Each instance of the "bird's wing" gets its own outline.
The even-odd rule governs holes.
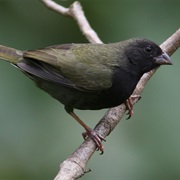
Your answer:
[[[63,85],[72,86],[79,89],[94,91],[99,91],[110,88],[112,84],[112,66],[117,66],[117,61],[109,59],[114,56],[113,51],[108,49],[108,46],[101,46],[90,44],[83,45],[83,44],[69,44],[65,45],[52,46],[42,49],[32,51],[28,51],[24,52],[24,59],[30,59],[34,60],[34,64],[38,65],[41,70],[34,71],[34,70],[28,72],[37,76],[46,78],[46,79]],[[112,58],[116,60],[116,57]]]

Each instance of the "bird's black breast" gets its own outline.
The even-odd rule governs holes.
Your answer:
[[[113,83],[110,89],[108,90],[107,90],[106,94],[108,94],[107,97],[107,103],[106,101],[107,106],[112,107],[114,107],[121,104],[127,100],[133,92],[138,82],[141,77],[141,75],[140,74],[136,74],[132,72],[128,71],[127,71],[124,69],[118,69],[114,71],[114,76],[113,74],[112,81]]]

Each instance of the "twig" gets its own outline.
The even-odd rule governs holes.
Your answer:
[[[40,0],[50,9],[51,9],[56,12],[65,16],[69,16],[73,18],[77,23],[83,35],[87,38],[89,42],[94,43],[102,43],[102,42],[99,38],[96,32],[93,30],[88,22],[87,18],[85,17],[84,12],[81,5],[78,1],[75,1],[69,8],[65,8],[62,6],[56,3],[51,0]]]
[[[71,156],[66,159],[60,166],[60,169],[55,179],[56,180],[73,180],[78,178],[82,176],[85,172],[85,167],[88,161],[96,150],[95,143],[89,138],[81,144],[74,152]],[[102,43],[95,32],[90,26],[82,10],[80,3],[76,2],[71,5],[70,8],[65,8],[55,3],[50,0],[42,0],[46,5],[46,6],[55,11],[63,15],[67,15],[73,17],[77,22],[81,30],[85,36],[90,42],[95,43]],[[100,122],[96,125],[95,130],[104,137],[110,134],[112,131],[120,121],[120,120],[124,115],[126,111],[126,108],[124,104],[119,105],[121,106],[109,109]],[[171,56],[180,46],[180,29],[177,31],[162,44],[161,43],[161,48],[165,51]],[[143,75],[136,87],[133,94],[140,95],[149,79],[153,76],[157,69]],[[139,100],[134,99],[132,104],[134,104]]]

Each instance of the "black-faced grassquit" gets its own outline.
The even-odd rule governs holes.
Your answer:
[[[90,136],[94,141],[99,149],[103,152],[103,148],[101,143],[102,137],[84,123],[73,111],[74,108],[84,110],[95,110],[117,106],[124,102],[129,98],[143,74],[163,64],[172,64],[172,63],[169,57],[160,47],[150,40],[138,38],[134,38],[116,43],[104,44],[69,44],[52,46],[43,49],[22,51],[0,45],[0,58],[4,60],[8,61],[14,65],[35,82],[37,86],[47,92],[54,98],[61,102],[65,106],[65,110],[84,127],[85,130],[84,137]]]

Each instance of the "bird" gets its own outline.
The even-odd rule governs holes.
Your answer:
[[[113,43],[105,44],[79,43],[81,44],[65,44],[55,45],[44,48],[33,50],[19,50],[6,46],[0,45],[0,59],[10,62],[27,76],[34,81],[37,86],[49,94],[64,105],[66,112],[72,116],[86,131],[82,134],[84,138],[90,137],[95,142],[97,149],[103,153],[104,149],[102,145],[102,141],[105,140],[101,135],[97,133],[87,125],[75,114],[74,109],[85,110],[98,110],[117,106],[128,101],[142,75],[162,65],[171,65],[172,61],[166,52],[165,52],[154,42],[144,38],[133,38],[127,40]]]

